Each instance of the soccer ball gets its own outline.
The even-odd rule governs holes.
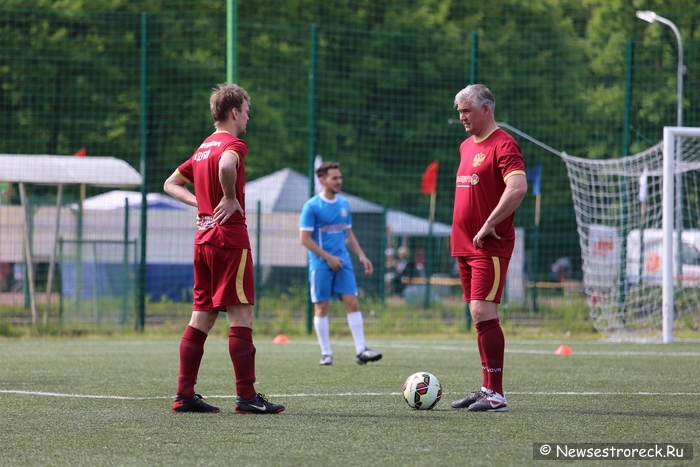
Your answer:
[[[442,394],[442,389],[439,380],[432,374],[428,372],[417,372],[408,377],[403,384],[402,391],[406,403],[412,408],[419,410],[429,410],[435,407],[441,398]]]

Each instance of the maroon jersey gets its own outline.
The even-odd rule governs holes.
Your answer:
[[[223,192],[219,178],[219,162],[223,153],[227,151],[234,151],[238,156],[238,166],[235,187],[236,197],[245,213],[245,171],[244,160],[247,153],[247,143],[227,132],[215,132],[204,141],[189,159],[178,167],[178,173],[188,183],[193,185],[197,201],[198,215],[198,229],[195,239],[195,244],[209,243],[221,248],[231,248],[250,249],[250,243],[245,216],[236,211],[223,225],[213,221],[213,211],[223,197]]]
[[[494,230],[502,238],[488,237],[484,239],[482,248],[476,249],[473,245],[473,239],[497,205],[506,187],[506,180],[511,176],[518,174],[526,175],[522,153],[517,143],[507,132],[499,128],[479,142],[472,136],[464,141],[460,147],[460,163],[457,174],[451,241],[452,256],[482,256],[510,258],[514,247],[515,240],[514,213],[497,225]]]

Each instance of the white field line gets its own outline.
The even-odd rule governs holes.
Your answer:
[[[399,349],[407,349],[453,351],[477,351],[476,343],[473,339],[466,344],[457,342],[451,343],[437,343],[433,341],[429,341],[411,344],[377,340],[372,342],[377,344],[377,351],[388,348]],[[700,357],[700,351],[627,351],[605,350],[577,350],[576,342],[570,345],[575,355],[596,356],[658,356],[681,357]],[[554,354],[554,350],[562,344],[566,344],[566,341],[521,341],[515,340],[511,348],[507,342],[505,352],[513,354],[538,354],[543,355]],[[135,340],[133,341],[104,341],[94,342],[90,341],[72,342],[67,342],[67,345],[84,345],[98,344],[103,347],[107,345],[119,346],[147,345],[161,345],[163,341]],[[286,345],[318,346],[317,340],[295,340]],[[607,347],[615,347],[621,345],[620,343],[587,341],[584,345],[588,347],[599,345],[603,345]],[[332,345],[340,347],[355,347],[351,341],[337,341]],[[530,345],[543,346],[552,345],[552,350],[519,348],[523,346],[532,346]],[[648,347],[652,346],[662,348],[666,344],[652,344],[647,343],[638,345]],[[685,339],[677,342],[700,342],[700,340]],[[256,340],[256,345],[266,345],[269,343]],[[218,345],[219,343],[208,342],[207,345]]]
[[[575,344],[573,347],[573,355],[600,356],[658,356],[681,357],[700,357],[700,352],[681,352],[633,351],[608,351],[604,350],[598,351],[584,351],[576,350]],[[452,351],[473,351],[477,350],[476,345],[467,347],[462,345],[457,345],[453,346],[441,344],[411,344],[383,343],[377,350],[388,348],[403,349],[429,350]],[[556,348],[549,350],[543,350],[512,348],[506,347],[505,352],[513,354],[530,354],[553,355]],[[302,342],[295,345],[313,345],[318,346],[317,342]],[[352,347],[353,343],[344,343],[340,342],[333,345]],[[294,345],[294,342],[286,345]]]
[[[682,357],[700,357],[700,352],[663,352],[641,351],[578,351],[574,350],[573,355],[602,356],[659,356]],[[506,353],[521,354],[554,354],[554,351],[513,349],[506,348]]]
[[[509,391],[508,394],[518,395],[541,396],[567,395],[574,396],[611,396],[615,395],[638,396],[700,396],[700,392],[573,392],[569,391],[559,392],[525,392]],[[172,396],[134,397],[124,396],[57,393],[40,391],[12,390],[0,390],[0,394],[9,394],[54,397],[65,397],[89,399],[128,400],[136,401],[141,400],[172,399]],[[580,351],[574,350],[574,355],[599,356],[659,356],[682,357],[700,357],[700,352],[664,352],[642,351]],[[382,348],[431,350],[464,352],[476,350],[475,347],[459,345],[454,346],[439,344],[403,344],[383,342]],[[398,392],[382,393],[367,392],[363,393],[347,392],[349,393],[325,394],[270,394],[271,397],[333,397],[402,395]],[[510,348],[506,348],[506,353],[517,354],[530,354],[553,355],[553,350],[537,350]],[[294,345],[310,345],[317,346],[317,342],[309,341],[298,341],[290,344]],[[213,398],[235,398],[235,395],[209,395]],[[352,346],[352,342],[336,342],[338,346]],[[563,356],[560,358],[571,358],[571,356]]]
[[[571,396],[687,396],[695,397],[700,396],[700,392],[601,392],[585,391],[581,392],[569,391],[554,391],[550,392],[544,391],[527,392],[517,391],[510,391],[506,394],[513,395],[538,396],[556,396],[560,395]],[[20,390],[0,390],[0,394],[8,394],[49,397],[63,397],[89,399],[139,401],[163,399],[172,399],[172,396],[135,397],[124,396],[75,394]],[[347,392],[334,394],[324,393],[269,394],[270,397],[281,398],[304,397],[345,397],[378,396],[401,396],[402,392],[391,392],[387,393],[377,392]],[[236,395],[208,395],[207,398],[235,398]],[[464,394],[461,392],[445,392],[442,394]]]

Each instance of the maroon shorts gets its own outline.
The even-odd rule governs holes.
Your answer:
[[[461,282],[465,301],[478,300],[500,303],[506,275],[509,263],[509,259],[497,257],[461,257],[457,257]]]
[[[202,311],[217,310],[225,310],[226,306],[240,304],[254,304],[254,273],[250,249],[222,249],[210,244],[194,244],[194,270],[193,309]]]

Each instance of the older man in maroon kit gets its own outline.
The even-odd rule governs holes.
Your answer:
[[[482,386],[463,399],[452,402],[452,408],[467,408],[472,411],[506,412],[508,407],[502,385],[505,341],[497,314],[509,262],[515,243],[514,212],[527,194],[526,172],[522,154],[515,140],[495,124],[495,100],[490,90],[481,84],[469,85],[456,94],[454,104],[466,131],[472,135],[460,145],[460,163],[457,173],[451,241],[452,255],[457,258],[465,301],[469,303],[471,315],[477,331],[477,342],[482,365]]]

